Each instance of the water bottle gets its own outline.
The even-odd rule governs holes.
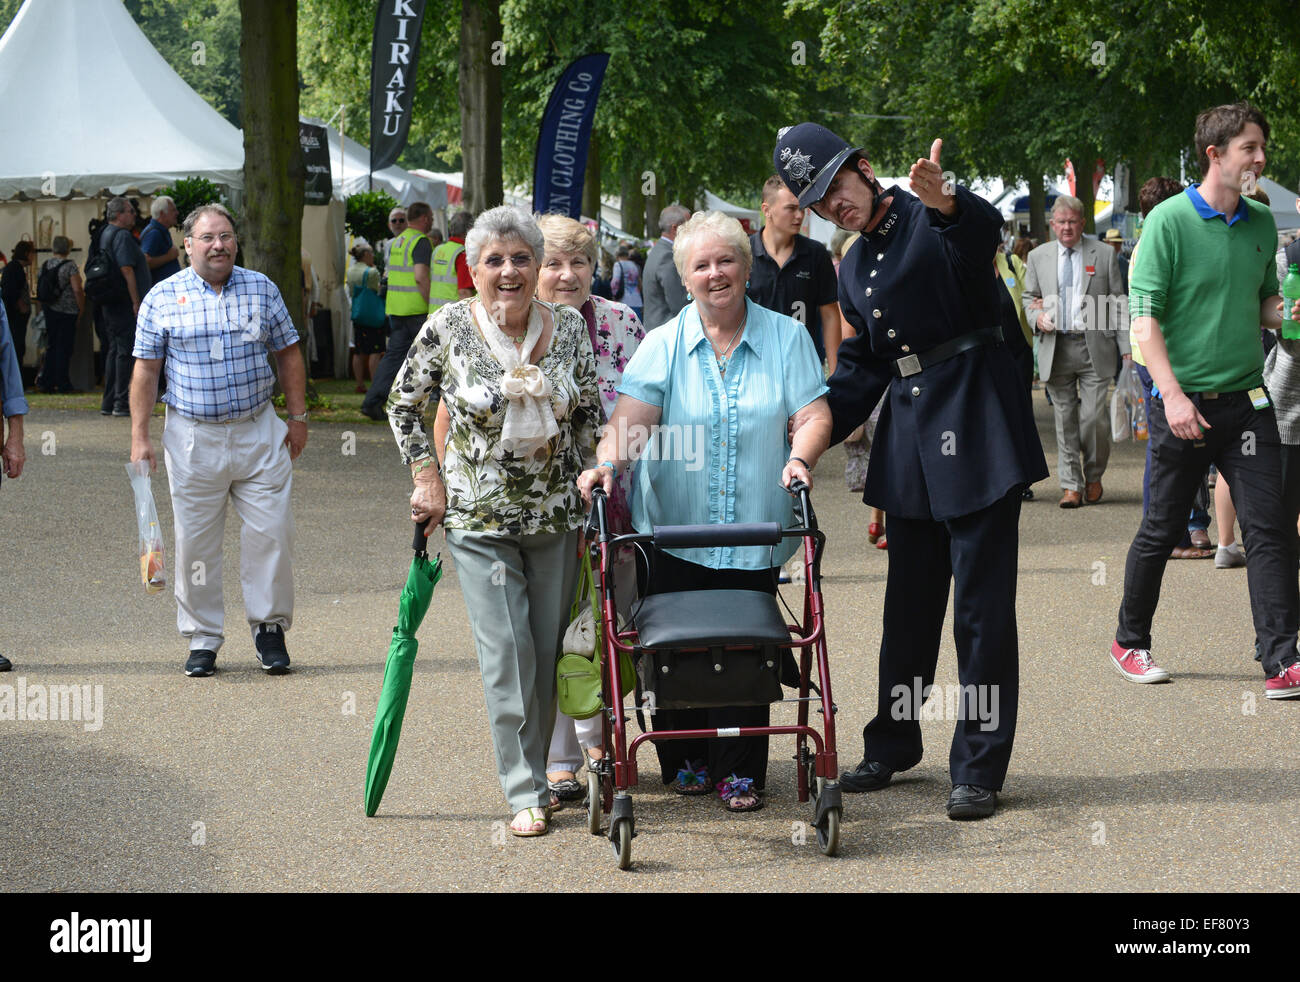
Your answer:
[[[1282,286],[1283,303],[1281,333],[1283,338],[1292,339],[1300,339],[1300,324],[1293,320],[1291,316],[1292,307],[1295,301],[1300,298],[1300,265],[1291,262]]]

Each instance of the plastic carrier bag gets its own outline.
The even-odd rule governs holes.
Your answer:
[[[1140,440],[1148,437],[1146,404],[1134,364],[1131,360],[1125,360],[1111,402],[1112,441],[1119,442],[1128,439]]]
[[[140,568],[143,585],[148,593],[159,593],[166,587],[164,544],[157,512],[151,488],[151,481],[148,461],[140,460],[125,465],[132,485],[137,521]]]

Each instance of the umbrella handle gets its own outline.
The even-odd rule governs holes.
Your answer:
[[[428,520],[421,523],[414,523],[414,534],[412,546],[416,554],[427,555],[428,543],[426,532],[429,524]]]

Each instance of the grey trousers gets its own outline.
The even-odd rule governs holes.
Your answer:
[[[556,663],[576,585],[578,532],[521,535],[448,529],[446,533],[474,635],[501,784],[512,812],[549,805],[550,797],[545,765],[555,717],[555,677]]]
[[[1110,379],[1099,374],[1094,368],[1082,332],[1058,333],[1052,361],[1052,373],[1045,385],[1054,405],[1058,456],[1058,476],[1062,489],[1083,493],[1085,482],[1099,482],[1107,466],[1111,446],[1108,395]]]

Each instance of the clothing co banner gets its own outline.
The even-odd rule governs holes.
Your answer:
[[[370,172],[380,170],[395,163],[405,145],[409,129],[416,78],[422,20],[425,12],[425,0],[380,0],[374,33],[371,92]]]
[[[582,196],[589,142],[599,91],[610,56],[606,53],[593,53],[575,60],[563,73],[553,90],[543,117],[535,156],[533,208],[537,212],[562,214],[575,219],[580,217]]]
[[[302,150],[305,173],[304,194],[304,205],[323,205],[329,203],[332,193],[332,179],[328,140],[325,127],[299,121],[299,134]]]

